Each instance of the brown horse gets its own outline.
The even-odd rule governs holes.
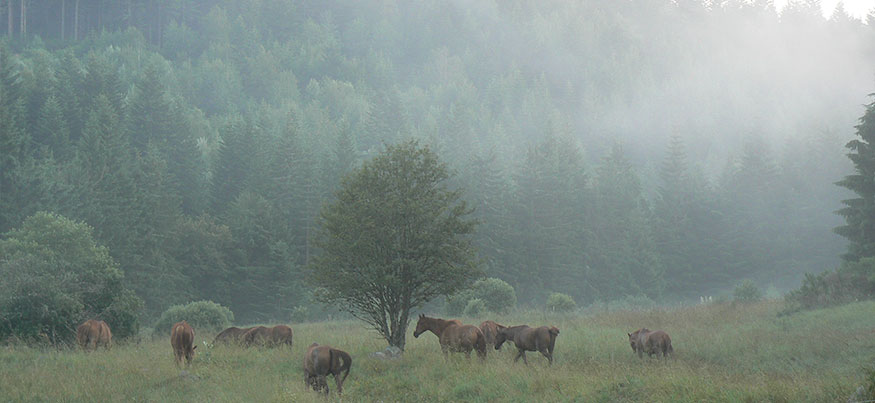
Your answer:
[[[424,331],[430,331],[438,336],[442,351],[447,359],[449,351],[458,352],[464,352],[469,359],[472,350],[476,350],[478,355],[481,360],[485,359],[486,355],[486,344],[484,335],[479,328],[471,325],[462,325],[460,321],[456,320],[446,320],[435,318],[427,317],[421,314],[418,321],[416,328],[413,334],[417,339]]]
[[[326,375],[333,375],[337,386],[338,395],[342,394],[342,385],[350,370],[352,361],[351,356],[347,353],[341,350],[325,345],[320,345],[314,343],[309,346],[304,356],[305,389],[311,387],[317,391],[324,391],[325,395],[329,393],[328,385],[326,379]]]
[[[112,345],[112,334],[108,325],[103,321],[91,319],[77,327],[77,342],[80,348],[86,351],[95,350],[102,345],[106,349],[110,349]]]
[[[287,346],[290,348],[292,347],[293,337],[293,333],[292,329],[288,326],[284,325],[277,325],[270,329],[270,342],[272,346]]]
[[[173,325],[171,332],[171,345],[174,352],[175,359],[177,366],[179,366],[184,357],[187,366],[189,366],[194,356],[194,351],[197,347],[194,343],[194,329],[184,320]]]
[[[661,330],[651,331],[646,328],[642,328],[631,333],[627,333],[632,350],[638,354],[639,358],[643,358],[643,354],[647,353],[650,358],[655,354],[659,358],[660,352],[665,359],[669,353],[673,356],[673,349],[669,335],[665,332]]]
[[[490,320],[488,320],[481,323],[479,327],[485,338],[486,345],[495,345],[496,336],[499,329],[505,328],[506,327]]]
[[[236,327],[229,327],[218,334],[215,338],[213,343],[214,345],[222,343],[227,344],[238,344],[242,342],[243,336],[250,328],[243,329]]]
[[[250,327],[243,335],[242,338],[242,344],[247,347],[250,347],[254,345],[261,346],[267,346],[271,339],[271,328],[263,326]]]
[[[524,325],[509,327],[499,329],[496,336],[495,345],[497,351],[505,341],[512,341],[518,350],[514,362],[518,361],[521,356],[527,366],[526,351],[537,351],[546,357],[551,365],[553,361],[553,352],[556,338],[559,333],[559,329],[555,327],[549,327],[545,326],[534,328]]]

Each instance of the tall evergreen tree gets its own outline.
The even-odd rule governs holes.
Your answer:
[[[181,107],[170,99],[161,80],[160,71],[156,65],[151,64],[146,67],[141,80],[137,84],[129,109],[128,129],[130,133],[132,145],[141,152],[151,143],[155,145],[167,163],[171,181],[169,185],[181,199],[183,211],[190,214],[199,213],[203,208],[203,166],[199,150],[191,129],[187,124]]]
[[[220,129],[221,143],[212,173],[212,210],[214,214],[221,217],[227,210],[233,200],[245,190],[251,189],[250,178],[252,174],[251,168],[253,163],[251,156],[256,152],[252,140],[256,130],[249,118],[233,117]]]
[[[555,291],[573,295],[578,300],[591,299],[595,294],[588,267],[586,236],[587,226],[585,213],[588,209],[588,178],[584,171],[583,156],[577,145],[567,137],[559,138],[549,135],[546,139],[530,148],[515,177],[518,187],[518,203],[513,210],[516,221],[514,234],[519,237],[518,244],[520,260],[518,264],[520,278],[525,277],[531,280],[517,291],[521,299],[528,300],[543,297],[546,292]]]
[[[622,147],[615,143],[598,168],[595,183],[596,198],[591,221],[591,231],[590,264],[594,273],[594,279],[602,299],[610,299],[612,295],[646,295],[652,298],[660,297],[663,290],[663,280],[662,263],[656,250],[651,231],[650,213],[642,194],[640,180],[628,160]]]
[[[26,128],[26,117],[24,101],[21,97],[21,92],[17,72],[12,66],[8,50],[4,43],[0,43],[0,151],[0,197],[0,232],[6,231],[19,224],[24,217],[20,212],[21,207],[27,204],[27,200],[21,200],[21,189],[17,177],[21,168],[26,165],[31,155],[31,140],[30,135]]]
[[[40,154],[49,155],[49,151],[57,159],[63,161],[67,160],[72,156],[74,151],[70,143],[69,129],[63,115],[63,110],[57,97],[53,95],[49,97],[41,108],[35,129],[34,136],[34,141],[41,146],[45,150]]]
[[[851,140],[846,146],[850,151],[847,155],[854,165],[855,173],[847,176],[836,184],[854,192],[857,197],[841,201],[846,206],[836,212],[845,219],[845,224],[834,229],[836,233],[848,239],[848,251],[841,257],[846,261],[854,262],[863,258],[875,256],[875,101],[866,106],[866,110],[856,127],[858,139]]]

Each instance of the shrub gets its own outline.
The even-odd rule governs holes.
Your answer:
[[[495,278],[485,278],[477,281],[469,288],[460,291],[453,295],[447,297],[445,307],[447,315],[458,315],[464,313],[469,302],[474,299],[480,299],[485,305],[483,312],[489,311],[499,313],[505,313],[516,305],[516,299],[515,292],[512,286],[502,280]]]
[[[875,293],[875,258],[863,258],[856,262],[845,262],[837,270],[821,273],[817,275],[806,273],[801,287],[788,293],[785,297],[788,306],[781,314],[786,314],[805,309],[813,309],[851,302],[856,300],[872,298]]]
[[[743,281],[735,287],[733,294],[734,300],[738,302],[754,302],[758,301],[762,299],[762,292],[752,281],[748,279]]]
[[[485,308],[492,312],[501,313],[506,313],[516,305],[516,296],[513,287],[505,281],[495,278],[486,278],[476,281],[472,286],[474,297],[482,300],[485,304]]]
[[[153,334],[158,336],[170,333],[172,325],[177,322],[184,320],[188,322],[196,331],[217,332],[222,330],[230,326],[234,319],[234,315],[229,309],[211,301],[204,300],[189,303],[185,305],[175,305],[170,307],[163,313],[155,324]]]
[[[93,318],[105,320],[111,328],[115,338],[124,338],[136,333],[138,328],[137,318],[143,307],[142,300],[122,286],[123,274],[105,247],[97,244],[92,235],[92,229],[87,224],[73,221],[52,213],[41,212],[25,219],[20,229],[9,231],[0,242],[0,300],[0,339],[13,337],[26,342],[48,342],[54,344],[72,344],[77,326],[86,320]]]
[[[448,315],[459,315],[463,313],[468,303],[474,296],[472,289],[466,289],[446,298],[445,310]]]
[[[487,310],[485,302],[479,298],[475,298],[470,300],[469,300],[464,310],[464,314],[471,317],[479,315]]]
[[[568,312],[572,311],[576,308],[576,304],[572,297],[566,294],[555,292],[549,295],[546,306],[547,310],[554,312]]]

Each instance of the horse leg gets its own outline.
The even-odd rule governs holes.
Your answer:
[[[518,348],[518,353],[515,357],[514,359],[514,363],[518,362],[519,358],[523,356],[524,356],[524,351],[519,349]]]
[[[546,349],[544,349],[539,352],[548,359],[550,365],[552,365],[552,354]]]
[[[526,355],[524,350],[520,350],[523,360],[525,365],[528,365]]]
[[[341,377],[337,374],[334,375],[337,387],[337,391],[338,395],[341,395],[342,393],[342,383],[343,381]]]

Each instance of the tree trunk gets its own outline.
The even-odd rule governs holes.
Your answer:
[[[158,3],[158,9],[157,16],[158,22],[157,31],[158,43],[158,47],[161,48],[163,44],[162,29],[162,24],[161,5],[162,4]]]
[[[78,31],[79,21],[79,6],[80,0],[76,0],[75,2],[74,17],[74,40],[78,40],[78,35],[79,29]]]
[[[8,19],[8,35],[11,39],[12,38],[14,34],[14,24],[13,11],[14,13],[13,6],[13,0],[8,0],[8,6],[7,4],[8,10],[7,9]]]
[[[407,329],[409,309],[404,307],[397,318],[389,318],[393,323],[390,324],[391,333],[388,341],[391,346],[397,347],[403,351],[406,343],[406,331]]]
[[[60,25],[61,40],[64,41],[65,39],[65,4],[66,0],[62,0],[61,5],[61,27]]]
[[[20,37],[25,39],[26,35],[26,0],[21,0],[20,5],[20,19],[19,23],[20,31]]]

